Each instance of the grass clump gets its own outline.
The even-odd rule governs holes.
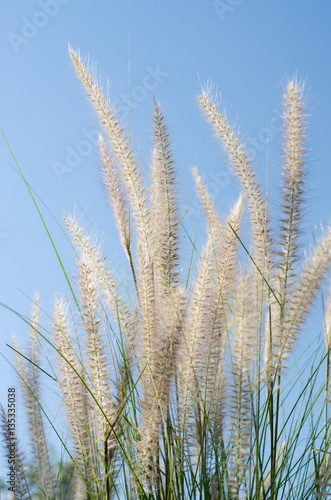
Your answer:
[[[37,485],[42,498],[104,499],[116,498],[165,499],[290,499],[328,498],[331,486],[329,469],[330,425],[328,416],[330,359],[330,306],[327,314],[325,350],[319,337],[302,359],[300,376],[294,375],[293,352],[322,281],[327,275],[331,260],[331,228],[327,229],[309,254],[302,260],[300,250],[307,164],[304,86],[294,78],[289,80],[284,92],[282,139],[283,143],[280,218],[274,222],[269,215],[267,199],[244,147],[208,88],[203,89],[198,98],[200,109],[227,153],[229,162],[241,188],[241,194],[226,218],[221,218],[197,169],[192,169],[197,192],[205,216],[207,236],[205,246],[198,255],[197,272],[189,288],[181,275],[182,223],[179,214],[175,164],[164,114],[159,104],[154,99],[153,144],[148,183],[142,175],[131,142],[91,68],[71,47],[69,52],[77,74],[100,122],[100,160],[104,182],[132,279],[131,290],[124,290],[114,272],[107,265],[100,247],[77,218],[67,214],[63,219],[77,255],[76,289],[70,285],[71,297],[56,298],[51,337],[44,334],[40,326],[38,301],[36,297],[30,327],[29,352],[22,357],[19,346],[14,343],[16,367],[20,377],[32,440],[36,473],[33,478],[35,485],[29,492],[23,458],[18,461],[17,476],[21,489],[15,498],[32,498]],[[51,464],[44,427],[45,421],[42,404],[42,378],[46,375],[40,368],[41,345],[46,340],[53,347],[57,357],[56,384],[61,397],[69,439],[61,438],[68,458],[66,490],[61,493],[61,476]],[[242,240],[241,229],[245,210],[250,218],[251,238],[249,245]],[[3,411],[3,434],[6,441],[6,415]]]

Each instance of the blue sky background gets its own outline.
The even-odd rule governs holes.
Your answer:
[[[131,47],[132,139],[137,152],[148,162],[151,150],[152,91],[163,105],[173,140],[174,153],[178,169],[182,213],[192,206],[191,214],[187,219],[190,229],[198,215],[190,169],[195,164],[204,175],[220,211],[226,214],[238,195],[237,183],[229,171],[222,152],[197,107],[195,97],[202,83],[210,81],[219,89],[231,123],[236,124],[249,148],[262,184],[266,178],[266,123],[270,123],[270,198],[276,205],[279,192],[279,164],[280,142],[276,137],[280,99],[286,77],[295,74],[307,81],[310,151],[308,211],[303,242],[309,244],[312,232],[319,233],[321,224],[328,225],[331,206],[330,196],[331,36],[331,5],[329,1],[280,0],[168,1],[136,1],[16,0],[2,5],[0,21],[0,123],[28,181],[48,207],[41,207],[70,277],[74,271],[74,254],[56,222],[60,220],[62,210],[80,213],[79,204],[104,238],[106,244],[120,271],[123,263],[113,222],[102,186],[95,143],[97,122],[75,76],[67,51],[68,42],[95,61],[104,83],[109,76],[111,99],[117,101],[123,117],[128,111],[128,51]],[[29,313],[34,292],[39,291],[41,305],[50,315],[56,291],[66,293],[68,289],[54,252],[24,184],[15,171],[8,149],[0,136],[0,301],[20,312]],[[27,336],[26,327],[14,314],[0,308],[0,352],[12,358],[6,345],[14,332],[23,345]],[[17,385],[15,374],[4,359],[0,358],[0,401],[5,402],[9,384]],[[19,418],[23,426],[24,418],[19,411]],[[59,174],[59,163],[65,171]]]

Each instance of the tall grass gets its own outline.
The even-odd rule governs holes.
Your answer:
[[[304,86],[294,78],[288,81],[283,95],[280,218],[275,221],[269,212],[267,199],[244,147],[208,87],[198,96],[198,105],[217,138],[222,143],[242,191],[227,217],[221,218],[197,169],[192,170],[206,225],[206,244],[198,254],[197,272],[189,287],[181,272],[183,237],[176,184],[176,169],[167,126],[161,106],[154,99],[153,142],[148,183],[142,174],[131,141],[91,68],[74,49],[69,49],[74,68],[100,123],[100,162],[105,188],[131,274],[132,286],[125,290],[112,269],[108,267],[100,246],[76,217],[66,214],[63,219],[77,256],[76,286],[70,286],[70,297],[56,298],[51,336],[40,325],[37,297],[30,322],[29,352],[23,355],[18,344],[14,344],[16,368],[19,374],[26,407],[37,473],[28,492],[24,459],[17,459],[17,498],[33,498],[38,487],[42,498],[70,498],[81,499],[139,498],[144,499],[293,499],[326,498],[331,494],[329,397],[331,305],[326,312],[325,335],[309,338],[310,345],[300,359],[295,361],[295,348],[307,316],[331,263],[331,228],[327,229],[305,258],[301,258],[301,233],[304,227],[305,177],[308,170]],[[42,403],[43,372],[40,367],[43,342],[52,346],[57,358],[56,381],[70,437],[61,439],[72,471],[71,487],[61,494],[61,477],[52,466],[45,436],[45,416]],[[249,242],[241,233],[244,212],[248,213],[251,235]],[[3,434],[6,441],[6,413],[2,411]]]

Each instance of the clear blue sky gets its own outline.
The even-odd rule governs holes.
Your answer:
[[[56,219],[60,219],[62,209],[72,212],[79,203],[104,237],[108,247],[121,267],[116,235],[101,183],[97,149],[93,143],[97,124],[73,71],[67,51],[68,42],[95,61],[104,80],[109,76],[111,98],[117,101],[123,117],[127,114],[128,90],[128,48],[131,47],[132,136],[135,147],[147,162],[150,157],[151,135],[152,91],[164,107],[172,137],[182,193],[182,211],[195,204],[190,168],[197,165],[211,187],[218,207],[223,213],[228,211],[238,192],[234,179],[230,176],[219,145],[211,138],[211,131],[200,114],[195,101],[201,83],[211,81],[221,92],[231,122],[237,124],[244,140],[249,144],[262,184],[265,180],[266,151],[265,138],[267,120],[279,127],[275,117],[286,76],[295,74],[306,80],[309,94],[311,165],[309,207],[307,222],[307,243],[313,226],[327,225],[331,210],[330,190],[331,78],[330,52],[331,42],[331,3],[327,1],[287,0],[252,0],[140,1],[16,0],[2,5],[0,21],[0,55],[1,67],[0,90],[0,122],[26,178]],[[19,312],[30,311],[30,299],[38,290],[44,310],[51,314],[56,291],[67,293],[67,287],[54,253],[23,182],[14,170],[9,152],[1,136],[0,142],[0,300]],[[12,313],[0,308],[0,352],[12,357],[5,346],[14,332],[23,344],[27,329]],[[74,257],[63,235],[44,207],[43,212],[69,273],[74,272]],[[272,200],[276,202],[279,176],[279,142],[270,131],[270,171]],[[5,402],[7,386],[17,379],[4,359],[0,358],[1,401]]]

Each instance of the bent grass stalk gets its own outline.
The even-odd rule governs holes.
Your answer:
[[[306,354],[293,363],[305,320],[331,263],[331,228],[327,230],[302,264],[299,249],[303,227],[304,188],[308,164],[305,146],[306,124],[304,87],[296,78],[290,79],[284,92],[281,218],[271,224],[272,212],[245,148],[209,89],[203,89],[198,99],[201,110],[223,146],[243,192],[226,219],[221,218],[197,169],[193,170],[197,193],[206,219],[207,241],[201,253],[195,246],[197,234],[192,239],[180,216],[179,194],[176,185],[176,166],[169,133],[162,108],[154,97],[153,144],[148,181],[143,175],[131,141],[131,113],[128,135],[90,65],[69,46],[69,52],[78,77],[99,120],[102,133],[99,142],[103,180],[132,278],[131,290],[124,289],[105,260],[99,244],[76,218],[65,214],[64,221],[76,253],[78,274],[75,284],[71,282],[34,195],[12,152],[13,159],[34,203],[68,283],[69,296],[56,301],[51,330],[41,329],[36,301],[30,325],[30,347],[27,353],[14,343],[15,363],[25,397],[37,473],[29,483],[27,469],[20,456],[16,476],[21,488],[16,498],[32,498],[39,486],[39,498],[72,498],[76,500],[122,498],[169,500],[174,499],[281,499],[326,498],[331,493],[329,404],[330,310],[328,306],[325,330],[326,355],[320,337],[311,341]],[[63,472],[56,473],[51,461],[44,428],[50,424],[64,447],[71,482],[64,493],[60,483]],[[45,377],[56,386],[65,418],[53,422],[43,406],[42,381]],[[184,229],[193,248],[186,278],[180,273]],[[56,360],[55,378],[43,368],[42,347],[45,343],[54,350]],[[251,240],[240,229],[244,206],[248,206]],[[2,410],[2,435],[8,443],[8,418]],[[195,259],[198,265],[196,277],[192,278]],[[297,365],[300,373],[292,376]],[[322,370],[327,376],[321,383]]]

